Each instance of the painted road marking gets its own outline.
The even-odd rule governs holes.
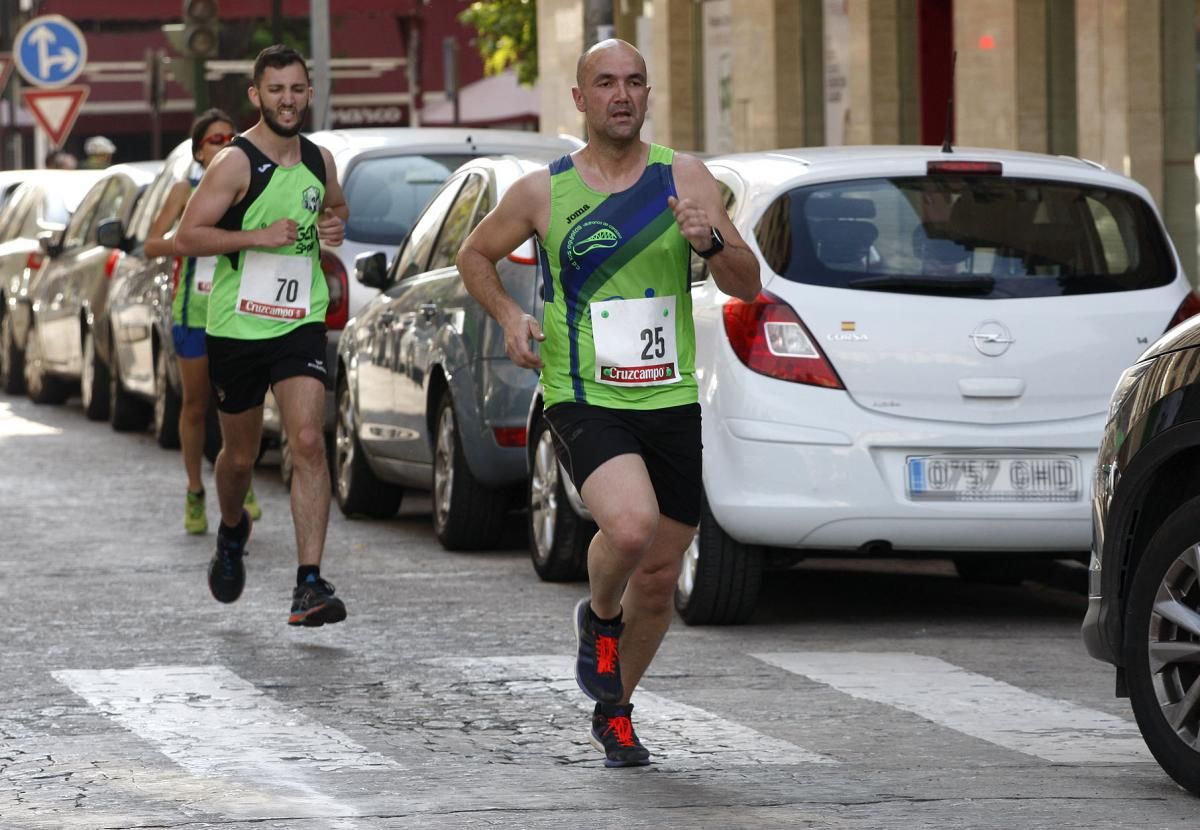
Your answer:
[[[278,801],[295,807],[301,805],[323,816],[355,816],[356,810],[321,792],[315,784],[332,772],[369,769],[402,769],[394,760],[367,750],[344,734],[288,709],[222,666],[155,666],[121,670],[70,670],[53,672],[53,677],[110,718],[148,742],[181,767],[198,776],[223,776],[263,788]]]
[[[1144,762],[1153,760],[1135,724],[1117,716],[1025,691],[1012,685],[964,669],[934,657],[906,653],[802,652],[751,655],[762,661],[832,687],[852,697],[898,708],[959,732],[1050,762],[1073,764]]]
[[[654,754],[655,762],[675,766],[789,765],[838,762],[833,759],[718,716],[706,710],[640,689],[634,699],[636,709],[634,719],[639,735]],[[570,740],[581,740],[594,705],[580,693],[574,678],[572,658],[560,655],[537,655],[533,656],[478,658],[439,658],[424,662],[455,668],[469,676],[471,682],[502,687],[503,693],[525,712],[538,707],[532,701],[539,696],[554,696],[579,709],[583,716],[577,721],[572,718],[561,724],[561,729],[569,732]]]
[[[0,402],[0,440],[11,437],[57,435],[62,433],[62,429],[47,426],[14,414],[12,404]]]

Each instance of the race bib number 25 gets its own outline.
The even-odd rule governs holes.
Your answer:
[[[592,303],[590,307],[595,353],[595,380],[600,383],[619,386],[650,386],[672,384],[680,381],[676,342],[676,298],[671,296],[626,300],[610,300]]]

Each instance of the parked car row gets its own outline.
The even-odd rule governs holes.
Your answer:
[[[1200,306],[1147,190],[1093,163],[1068,158],[964,148],[866,147],[783,150],[708,158],[730,216],[762,266],[763,291],[750,303],[724,295],[696,256],[690,273],[705,454],[703,517],[676,587],[675,607],[687,623],[738,623],[751,617],[764,573],[812,556],[940,555],[951,559],[966,579],[1017,580],[1035,557],[1092,554],[1085,642],[1091,655],[1112,663],[1153,754],[1179,784],[1200,793],[1200,478],[1193,474],[1200,451]],[[494,134],[492,145],[448,130],[436,140],[372,129],[318,135],[335,153],[351,209],[346,245],[321,257],[331,287],[334,498],[346,515],[391,516],[407,490],[432,491],[435,534],[448,550],[492,548],[514,509],[527,512],[532,565],[544,581],[583,579],[594,523],[554,454],[535,372],[516,368],[505,355],[503,332],[465,291],[454,262],[463,240],[517,179],[578,145],[562,139]],[[48,403],[79,389],[89,418],[109,417],[117,430],[153,426],[160,443],[171,445],[178,400],[168,308],[177,262],[143,256],[145,236],[170,186],[190,172],[190,149],[183,144],[161,166],[125,165],[96,173],[45,173],[22,180],[0,211],[0,383]],[[542,315],[543,263],[531,239],[497,265],[507,291],[534,316]]]
[[[752,614],[763,572],[814,555],[941,555],[952,559],[965,578],[1018,581],[1037,557],[1083,556],[1091,540],[1087,496],[1110,393],[1122,369],[1162,332],[1200,310],[1148,193],[1135,182],[1087,162],[1022,153],[889,147],[808,149],[709,158],[734,221],[761,261],[765,289],[753,303],[723,295],[696,257],[692,288],[697,330],[697,373],[704,415],[706,509],[676,592],[676,607],[689,623],[740,622]],[[437,535],[449,549],[494,545],[514,487],[524,485],[533,566],[544,580],[580,578],[595,525],[554,457],[534,375],[507,362],[499,330],[463,289],[453,265],[456,247],[517,177],[548,159],[531,154],[464,165],[435,195],[389,267],[383,254],[359,257],[356,279],[383,292],[348,324],[338,352],[335,494],[345,513],[394,513],[404,488],[433,489]],[[499,266],[508,290],[535,315],[541,314],[541,266],[531,244]]]

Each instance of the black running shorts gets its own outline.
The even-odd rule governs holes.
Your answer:
[[[630,452],[642,456],[655,492],[661,514],[687,525],[699,525],[703,490],[702,464],[701,409],[699,403],[654,410],[623,410],[576,403],[562,403],[550,407],[544,414],[550,426],[558,457],[579,491],[589,475],[609,459]]]
[[[291,377],[308,376],[320,380],[328,387],[329,377],[326,367],[326,326],[322,323],[307,324],[276,338],[253,340],[206,336],[210,378],[218,396],[218,409],[229,414],[237,414],[263,404],[267,390],[276,383]]]

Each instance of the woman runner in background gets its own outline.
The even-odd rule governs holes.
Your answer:
[[[201,467],[205,435],[206,413],[210,398],[205,332],[209,296],[215,265],[215,257],[186,258],[180,262],[173,303],[173,336],[182,384],[182,404],[178,426],[187,481],[184,527],[189,534],[205,534],[208,527]],[[174,255],[173,243],[167,233],[174,228],[199,180],[199,176],[174,184],[153,224],[144,247],[147,258]],[[191,129],[192,154],[202,173],[221,150],[231,142],[236,131],[230,116],[217,109],[210,109],[198,116]],[[244,506],[256,521],[263,514],[251,488],[247,493]]]

